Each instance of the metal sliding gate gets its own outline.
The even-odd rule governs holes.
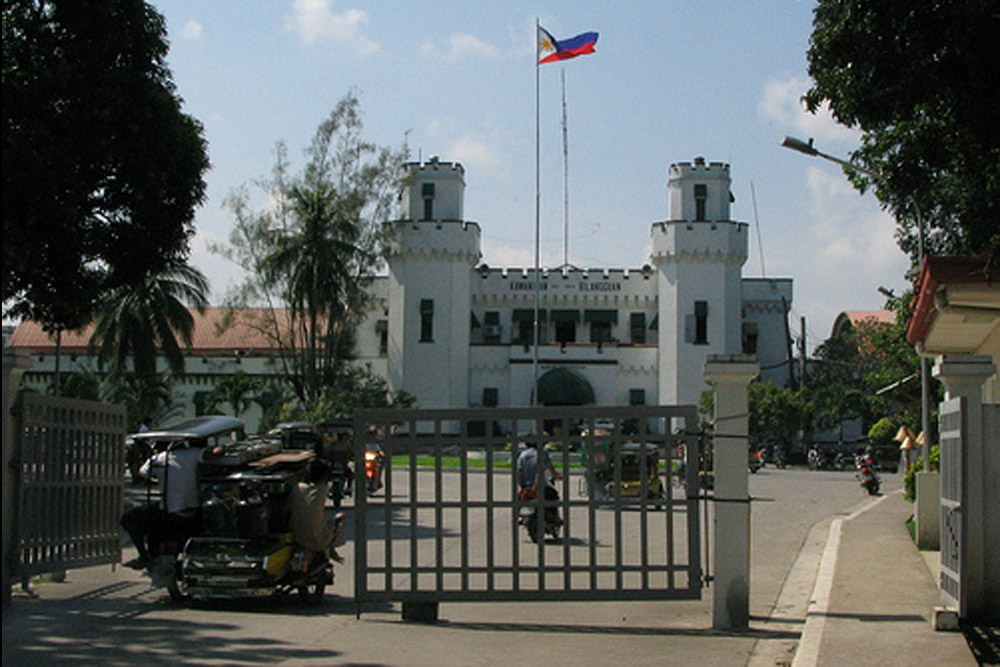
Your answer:
[[[964,458],[966,450],[965,440],[967,428],[965,416],[965,398],[956,398],[940,403],[939,428],[941,483],[940,587],[947,604],[960,609],[963,556],[962,551],[965,518],[963,510],[963,493],[966,468]]]
[[[21,577],[120,561],[121,543],[120,519],[124,481],[124,458],[125,408],[121,406],[21,392],[12,411],[15,419],[13,456],[13,500],[16,512],[10,543],[4,546],[14,564],[14,575]]]
[[[699,523],[698,421],[695,407],[642,406],[638,407],[562,407],[448,410],[364,410],[355,415],[355,463],[359,481],[355,504],[355,583],[357,604],[394,601],[406,603],[543,600],[655,600],[700,598],[703,583]],[[515,461],[521,448],[530,441],[546,447],[561,478],[556,484],[560,500],[554,501],[564,522],[561,536],[533,543],[517,519],[523,506],[535,504],[540,513],[545,500],[519,500]],[[380,448],[384,457],[384,488],[366,497],[362,489],[365,452]]]

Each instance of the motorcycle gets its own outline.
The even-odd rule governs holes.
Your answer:
[[[783,469],[786,467],[786,461],[783,449],[780,445],[775,444],[772,448],[772,453],[771,457],[776,468]]]
[[[385,454],[379,445],[373,445],[368,448],[365,453],[365,467],[366,489],[369,495],[374,494],[382,488],[382,476]]]
[[[352,496],[352,475],[349,474],[350,470],[347,464],[335,463],[331,465],[329,496],[332,501],[335,508],[341,508],[344,496]]]
[[[760,469],[764,467],[764,458],[763,451],[759,449],[749,451],[748,469],[750,473],[757,473]]]
[[[329,491],[329,497],[333,502],[335,508],[341,507],[344,498],[353,495],[354,472],[351,465],[351,460],[353,448],[353,428],[351,422],[344,420],[333,420],[320,423],[316,427],[322,438],[322,444],[317,450],[318,455],[330,464]]]
[[[821,470],[826,468],[827,464],[823,453],[818,448],[814,447],[808,451],[807,458],[808,466],[810,470]]]
[[[563,522],[558,515],[558,508],[554,505],[558,500],[558,494],[554,489],[547,493],[544,502],[545,506],[543,510],[544,518],[543,525],[540,525],[538,517],[538,500],[537,493],[530,489],[524,489],[519,493],[520,498],[525,504],[520,507],[518,519],[518,523],[524,526],[532,542],[537,543],[547,534],[558,540]]]
[[[864,455],[857,457],[856,468],[856,476],[862,488],[870,495],[878,495],[880,488],[880,480],[874,459],[871,456]]]
[[[842,452],[837,452],[834,457],[833,462],[833,470],[846,471],[850,469],[852,460],[849,454]]]

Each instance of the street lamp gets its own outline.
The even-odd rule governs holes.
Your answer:
[[[815,148],[812,137],[807,141],[803,141],[794,137],[786,136],[781,140],[780,145],[812,157],[820,157],[867,176],[879,182],[885,182],[881,174],[862,166],[822,152]],[[924,434],[922,449],[924,472],[930,472],[930,462],[929,397],[929,376],[928,361],[923,355],[919,359],[921,383],[921,428]],[[907,196],[916,213],[918,232],[918,265],[922,265],[924,256],[924,226],[920,208],[914,197]]]

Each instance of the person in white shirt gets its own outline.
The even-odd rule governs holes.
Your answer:
[[[147,567],[159,541],[164,538],[168,527],[190,531],[196,527],[199,519],[200,501],[198,490],[198,464],[204,448],[195,446],[180,446],[158,453],[145,462],[140,469],[140,475],[147,480],[156,480],[160,493],[160,502],[138,505],[127,510],[122,516],[121,523],[138,551],[138,557],[125,565],[139,570]]]

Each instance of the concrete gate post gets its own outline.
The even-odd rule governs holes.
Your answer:
[[[14,439],[13,427],[14,421],[11,417],[11,411],[23,372],[31,366],[31,361],[26,351],[6,349],[3,351],[2,372],[2,431],[2,537],[3,541],[2,556],[2,578],[3,596],[2,603],[5,608],[11,604],[11,570],[12,556],[10,552],[13,547],[11,541],[14,517],[14,474],[10,464],[13,453]]]
[[[750,515],[748,484],[748,435],[749,411],[747,387],[759,373],[759,365],[755,355],[709,355],[704,368],[704,377],[715,387],[715,428],[713,461],[715,493],[715,524],[713,626],[715,630],[740,631],[749,628]]]
[[[962,555],[960,617],[974,618],[982,614],[986,608],[986,551],[984,518],[988,512],[983,500],[986,496],[984,485],[988,482],[982,472],[985,468],[985,446],[995,446],[996,442],[988,442],[984,434],[983,409],[983,385],[998,369],[989,356],[958,354],[949,354],[938,358],[933,369],[933,376],[944,382],[948,399],[965,397],[967,434],[962,460],[965,468],[961,473],[963,528],[960,548]],[[942,477],[948,476],[949,471],[944,469],[948,457],[942,456]],[[938,509],[939,521],[944,521],[940,505]]]

